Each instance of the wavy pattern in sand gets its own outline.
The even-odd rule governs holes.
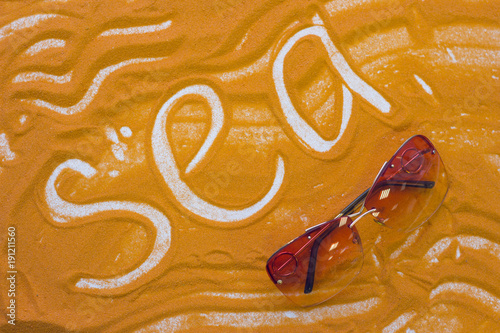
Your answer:
[[[171,26],[172,22],[173,21],[169,20],[162,23],[153,25],[141,26],[125,28],[120,28],[110,29],[105,31],[101,33],[98,37],[102,37],[118,35],[134,35],[141,34],[158,32],[167,29]]]
[[[62,107],[40,99],[30,100],[21,100],[21,101],[45,108],[63,115],[72,115],[81,112],[86,109],[98,93],[100,87],[108,76],[112,73],[124,67],[136,64],[154,62],[165,59],[162,57],[159,58],[143,58],[127,60],[100,70],[96,77],[93,77],[92,84],[88,89],[83,98],[77,103],[70,107]],[[30,73],[27,75],[35,75],[37,74]]]
[[[0,39],[2,39],[11,36],[24,29],[34,28],[37,24],[55,18],[59,18],[64,17],[63,15],[53,14],[37,14],[29,16],[20,18],[0,28]]]
[[[327,307],[320,307],[307,311],[276,311],[268,313],[256,312],[238,313],[211,312],[203,314],[182,315],[169,318],[136,331],[137,332],[174,332],[202,327],[234,328],[251,329],[260,328],[273,329],[280,326],[291,325],[304,328],[310,325],[328,318],[329,319],[341,318],[353,315],[361,315],[377,307],[380,301],[375,298],[370,299],[349,304],[345,304]],[[196,325],[189,324],[197,321]]]
[[[453,26],[444,21],[458,5],[442,0],[413,4],[392,12],[381,3],[368,0],[319,2],[281,1],[242,3],[232,1],[165,2],[134,1],[121,4],[98,0],[95,10],[78,1],[54,2],[41,9],[27,2],[25,10],[13,3],[0,30],[0,42],[7,47],[0,57],[2,68],[0,139],[0,179],[9,197],[1,206],[2,220],[12,221],[26,238],[19,253],[30,253],[39,264],[22,267],[30,287],[44,302],[20,294],[20,303],[37,305],[24,310],[22,320],[47,322],[75,330],[95,329],[107,332],[192,331],[214,329],[262,331],[277,330],[408,332],[438,332],[446,320],[453,329],[473,330],[480,320],[490,332],[500,329],[494,322],[500,313],[500,291],[490,272],[500,273],[500,235],[498,201],[499,84],[498,57],[500,27],[487,3],[461,4],[472,19],[457,16]],[[291,307],[268,280],[263,267],[268,255],[318,221],[326,220],[354,196],[399,141],[419,131],[438,144],[452,182],[446,203],[429,224],[406,236],[393,236],[362,220],[359,225],[366,246],[365,266],[348,292],[321,306],[304,310]],[[119,244],[100,258],[91,240],[103,234]],[[139,229],[124,230],[107,218],[126,218],[152,232],[145,238]],[[42,193],[45,203],[35,205],[33,188]],[[134,147],[139,151],[133,163],[124,155]],[[64,172],[80,174],[59,184]],[[208,183],[217,193],[198,191]],[[52,256],[58,255],[57,265],[51,265]],[[73,276],[72,271],[93,273]]]
[[[68,72],[67,74],[60,76],[48,74],[41,72],[29,72],[23,73],[17,75],[12,81],[13,83],[34,82],[44,82],[62,84],[70,82],[72,77],[72,72]]]
[[[49,49],[53,49],[64,48],[66,45],[66,41],[62,39],[59,39],[52,38],[44,40],[43,40],[36,43],[28,48],[25,52],[27,55],[32,56]]]

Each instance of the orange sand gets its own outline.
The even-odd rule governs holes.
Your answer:
[[[7,273],[7,227],[16,227],[16,327],[19,331],[174,332],[327,332],[500,332],[500,39],[500,7],[495,1],[296,1],[69,1],[1,2],[0,43],[1,86],[0,139],[0,206],[1,274]],[[265,274],[265,262],[273,252],[307,228],[332,217],[370,185],[380,167],[407,137],[418,133],[428,136],[439,150],[450,177],[450,189],[442,207],[428,223],[411,234],[400,235],[365,218],[357,224],[365,251],[364,269],[348,288],[326,303],[307,309],[298,308],[282,296]],[[244,209],[263,201],[275,182],[280,186],[262,208],[242,219],[224,222],[203,211],[197,213],[173,191],[155,159],[166,147],[153,148],[153,130],[161,107],[183,88],[201,84],[212,88],[221,103],[225,122],[203,157],[189,172],[185,171],[201,149],[213,124],[212,111],[205,99],[190,94],[173,105],[161,130],[165,132],[183,185],[215,211]],[[297,33],[314,25],[323,26],[351,69],[392,106],[385,114],[343,80],[318,37],[303,37],[284,58],[283,78],[292,103],[302,119],[323,140],[339,140],[325,153],[311,148],[287,122],[277,92],[272,69],[281,48]],[[159,227],[169,231],[159,261],[137,279],[115,288],[78,288],[80,278],[115,279],[140,268],[157,246],[158,229],[142,214],[112,208],[92,216],[70,217],[73,207],[58,216],[46,193],[47,185],[56,168],[69,159],[82,160],[97,172],[89,178],[68,169],[56,178],[55,191],[64,202],[82,207],[111,201],[141,204],[167,219]],[[349,122],[343,131],[343,83],[352,94]],[[8,306],[8,282],[2,277],[0,298],[2,310]],[[284,170],[283,181],[275,180],[281,159]],[[0,316],[0,326],[8,330],[7,316]]]

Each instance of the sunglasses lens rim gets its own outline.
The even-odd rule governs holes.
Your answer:
[[[379,189],[377,185],[383,175],[387,172],[394,160],[398,157],[404,158],[407,151],[414,150],[414,148],[408,147],[411,142],[417,140],[423,140],[432,149],[432,153],[437,164],[437,169],[439,169],[439,174],[436,174],[436,181],[440,176],[442,181],[437,185],[434,181],[434,185],[442,186],[444,182],[445,188],[441,198],[434,199],[439,202],[434,210],[425,216],[416,224],[411,224],[407,227],[392,227],[386,224],[376,216],[377,212],[372,213],[375,222],[387,227],[406,232],[410,232],[416,229],[429,220],[437,211],[441,206],[448,192],[449,186],[446,169],[440,155],[435,147],[427,137],[419,134],[411,137],[405,141],[391,158],[382,167],[374,181],[365,199],[364,207],[368,210],[377,208],[375,204],[370,205],[369,203],[373,201],[379,201],[374,197],[378,196]],[[416,164],[408,166],[408,170],[403,169],[407,174],[418,173],[423,164]],[[428,194],[430,195],[433,193],[433,189]]]
[[[300,306],[312,306],[326,301],[347,287],[360,272],[363,264],[363,249],[358,231],[352,223],[351,218],[344,216],[309,229],[305,233],[283,246],[268,259],[266,266],[266,270],[270,278],[278,289],[291,301]],[[309,277],[313,245],[316,240],[320,240],[314,255],[315,260],[312,265],[316,271]],[[279,266],[286,265],[284,272],[278,273],[276,264],[278,258]],[[335,252],[337,245],[339,245],[339,252]],[[339,253],[343,255],[334,256]],[[350,267],[345,270],[345,266]]]

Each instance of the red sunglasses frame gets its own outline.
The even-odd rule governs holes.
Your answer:
[[[288,264],[290,271],[290,266],[297,267],[299,263],[297,257],[311,244],[306,277],[303,294],[309,294],[313,291],[316,269],[318,251],[323,240],[340,227],[346,225],[353,230],[353,242],[358,244],[362,252],[361,241],[354,224],[362,217],[375,211],[366,206],[370,202],[380,188],[384,186],[395,186],[431,189],[435,186],[435,181],[420,180],[419,176],[412,179],[412,175],[422,174],[423,156],[430,153],[438,158],[438,162],[444,166],[433,144],[425,136],[415,135],[407,140],[397,151],[390,160],[383,165],[371,187],[366,190],[348,205],[333,219],[307,229],[305,233],[283,246],[270,257],[266,265],[266,270],[271,280],[277,285],[283,284],[283,277],[293,274],[293,272],[285,274],[281,272]],[[412,140],[421,140],[427,145],[427,149],[421,151],[411,146]],[[441,205],[446,195],[448,187],[446,182],[446,191],[436,209],[418,225],[409,231],[416,229],[430,218]],[[303,239],[308,239],[305,243],[300,245],[299,249],[292,253],[287,249],[295,242]],[[369,210],[364,213],[352,213],[362,205]],[[277,259],[286,255],[288,259],[277,264]],[[408,152],[413,150],[417,152],[405,160]],[[355,221],[351,221],[351,216],[361,214]],[[374,216],[377,223],[384,225],[383,221]],[[400,166],[396,168],[396,158],[400,159]],[[402,150],[407,145],[411,147]],[[403,178],[397,177],[403,173]]]

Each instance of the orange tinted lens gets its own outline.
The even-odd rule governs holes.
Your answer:
[[[271,279],[284,295],[298,305],[307,306],[323,302],[336,294],[346,287],[359,272],[362,266],[363,258],[361,242],[356,227],[348,227],[353,221],[347,217],[342,217],[309,230],[303,235],[297,238],[279,250],[268,260],[266,268]]]
[[[433,145],[426,137],[418,135],[409,139],[396,153],[380,172],[365,200],[365,208],[370,209],[377,209],[373,214],[377,222],[399,230],[408,232],[420,226],[431,217],[441,204],[448,190],[448,182],[446,172],[440,157]]]

